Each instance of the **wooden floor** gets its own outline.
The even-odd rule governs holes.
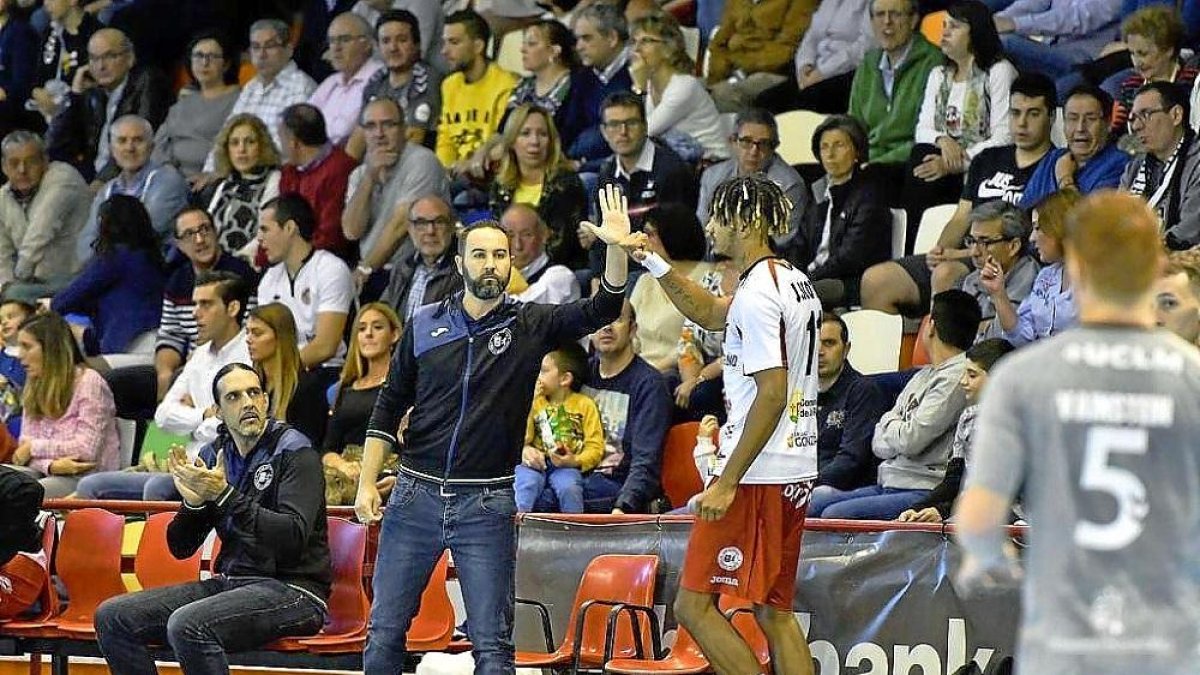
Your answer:
[[[70,671],[72,675],[108,675],[109,671],[99,659],[72,658]],[[29,663],[27,658],[17,657],[0,657],[0,675],[29,675]],[[232,673],[239,675],[272,675],[280,673],[309,673],[317,671],[309,671],[282,669],[263,670],[239,668],[231,668]],[[164,665],[159,668],[160,675],[180,675],[181,671],[176,666]],[[50,675],[49,660],[45,659],[42,665],[42,675]],[[330,673],[350,675],[349,671],[319,671],[323,673]]]

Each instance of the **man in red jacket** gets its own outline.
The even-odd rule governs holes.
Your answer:
[[[358,257],[357,246],[346,239],[341,228],[341,220],[349,176],[358,163],[339,147],[332,145],[327,134],[324,117],[319,109],[307,103],[291,105],[283,111],[278,131],[285,163],[282,168],[280,194],[292,192],[302,195],[317,213],[317,225],[311,242],[316,249],[327,250],[337,255],[353,267]]]

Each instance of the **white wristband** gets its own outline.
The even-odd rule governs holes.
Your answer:
[[[655,279],[659,279],[668,274],[672,268],[669,263],[656,253],[652,252],[648,252],[640,263]]]

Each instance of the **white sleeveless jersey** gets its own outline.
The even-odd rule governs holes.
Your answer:
[[[818,394],[817,351],[821,321],[821,305],[806,275],[782,259],[767,258],[757,262],[743,275],[728,312],[725,330],[723,378],[728,416],[726,424],[722,427],[716,475],[720,475],[742,436],[747,416],[758,391],[754,377],[755,373],[774,368],[785,368],[787,372],[786,408],[769,439],[741,481],[745,484],[780,484],[815,478],[817,474],[817,398]]]

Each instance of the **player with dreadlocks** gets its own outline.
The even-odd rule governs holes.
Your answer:
[[[797,675],[812,675],[813,664],[806,640],[791,610],[804,520],[813,481],[817,475],[817,344],[822,308],[806,275],[771,253],[769,236],[785,231],[791,206],[780,188],[767,178],[753,175],[727,181],[716,188],[708,230],[715,254],[729,257],[743,274],[733,298],[716,298],[653,252],[645,252],[645,234],[631,234],[622,244],[657,279],[677,309],[700,325],[711,330],[724,330],[724,383],[729,414],[721,435],[715,479],[689,504],[697,517],[688,543],[675,610],[678,620],[691,632],[718,673],[744,675],[763,672],[753,652],[716,608],[720,593],[739,597],[754,603],[756,618],[768,640],[775,672]]]

